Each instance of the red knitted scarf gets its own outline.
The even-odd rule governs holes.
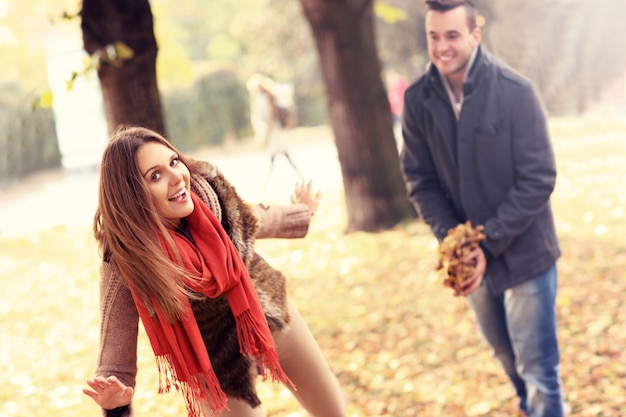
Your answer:
[[[273,379],[292,384],[281,369],[272,336],[248,272],[238,251],[214,214],[199,197],[191,193],[194,209],[187,219],[187,224],[194,243],[175,231],[169,232],[178,249],[184,266],[190,273],[184,284],[196,292],[214,298],[224,293],[235,318],[241,354],[254,357],[263,377],[267,378],[267,370],[271,373]],[[144,302],[135,298],[136,306],[156,357],[160,375],[159,392],[168,392],[172,385],[184,394],[189,417],[196,417],[204,415],[202,403],[206,403],[214,413],[219,414],[226,406],[227,399],[212,368],[209,357],[188,299],[184,318],[174,323],[169,322],[156,303],[150,303],[155,311],[150,311]],[[178,261],[161,235],[161,244],[165,254],[174,262]]]

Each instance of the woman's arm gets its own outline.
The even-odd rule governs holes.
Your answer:
[[[312,181],[306,182],[297,182],[291,198],[292,205],[288,206],[274,206],[260,205],[254,206],[255,212],[259,220],[259,229],[256,235],[256,239],[269,238],[301,238],[306,236],[311,219],[317,210],[321,196],[321,192],[313,190]]]
[[[136,360],[137,356],[138,314],[130,290],[114,272],[108,262],[104,262],[100,270],[101,278],[100,299],[101,307],[101,335],[100,350],[95,378],[88,381],[89,389],[82,390],[103,408],[103,415],[107,417],[127,417],[132,415],[131,403],[137,369]]]
[[[288,206],[269,206],[261,204],[253,206],[259,221],[259,228],[256,235],[256,239],[271,238],[301,238],[307,235],[311,218],[311,214],[307,206],[303,204],[295,204]]]

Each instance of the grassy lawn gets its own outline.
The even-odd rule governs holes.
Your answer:
[[[351,416],[502,417],[515,415],[516,401],[511,388],[481,338],[466,300],[453,297],[434,271],[436,243],[423,223],[412,222],[382,233],[344,235],[345,210],[341,194],[325,195],[307,239],[258,241],[258,251],[287,275],[290,293],[312,329],[345,390]],[[557,304],[564,390],[573,417],[626,416],[626,195],[626,120],[613,118],[551,119],[550,123],[560,172],[553,202],[564,257],[559,261],[560,286]],[[99,343],[98,252],[88,227],[57,227],[18,237],[0,238],[0,385],[0,417],[49,416],[80,417],[101,415],[96,405],[80,391],[93,372]],[[140,334],[138,385],[134,403],[137,416],[185,416],[184,406],[179,393],[158,395],[155,362],[144,334]],[[260,381],[259,390],[268,416],[306,416],[283,387]]]

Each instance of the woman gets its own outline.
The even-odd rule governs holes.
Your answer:
[[[336,378],[329,369],[310,331],[292,303],[287,300],[284,276],[253,251],[255,237],[301,237],[306,234],[311,217],[317,209],[320,195],[312,192],[311,184],[297,184],[291,207],[248,206],[215,166],[183,156],[160,134],[144,128],[132,127],[118,130],[109,143],[102,158],[98,209],[94,221],[94,230],[103,258],[101,273],[101,299],[102,311],[101,344],[96,376],[83,391],[102,407],[105,416],[131,416],[133,389],[135,382],[138,323],[141,319],[156,357],[160,375],[159,392],[168,391],[172,385],[184,394],[189,416],[263,416],[254,382],[259,374],[284,382],[305,409],[313,416],[345,416],[345,405]]]

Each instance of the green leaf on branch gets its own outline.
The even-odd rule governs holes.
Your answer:
[[[109,44],[91,54],[91,65],[96,68],[99,68],[102,63],[106,63],[117,67],[121,67],[125,61],[132,59],[134,56],[134,50],[122,42],[116,42],[112,44]]]
[[[406,11],[400,8],[391,5],[387,3],[380,2],[376,2],[374,6],[374,10],[377,16],[387,23],[393,24],[399,21],[406,21],[408,17]]]

